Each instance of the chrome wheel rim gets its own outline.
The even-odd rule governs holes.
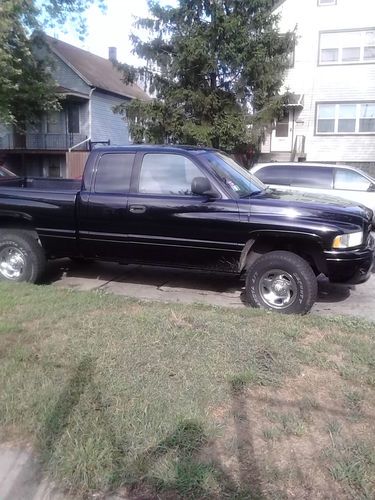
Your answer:
[[[25,257],[23,253],[16,247],[12,246],[7,246],[0,251],[0,275],[9,280],[19,280],[23,275],[25,271],[26,265]]]
[[[262,275],[259,282],[259,292],[261,297],[265,304],[274,309],[284,309],[292,305],[297,298],[298,287],[295,278],[285,271],[278,269],[272,269]]]

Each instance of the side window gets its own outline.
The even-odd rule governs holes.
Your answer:
[[[366,191],[370,188],[371,182],[366,178],[359,173],[348,169],[336,169],[335,180],[335,189],[343,190],[347,190]]]
[[[204,176],[199,169],[191,160],[181,155],[175,154],[153,154],[146,154],[143,158],[140,175],[139,186],[139,193],[192,196],[191,185],[193,178]]]
[[[293,167],[289,168],[285,166],[279,165],[265,167],[255,173],[260,180],[266,184],[270,184],[283,185],[288,186],[291,182],[291,178],[293,178],[292,172]]]
[[[283,165],[277,165],[263,168],[255,174],[266,184],[271,184],[288,186],[332,189],[333,177],[333,169],[324,167],[310,167],[296,164],[291,166]]]
[[[129,191],[132,168],[135,156],[135,154],[129,153],[120,154],[118,153],[106,153],[100,158],[96,173],[94,189],[95,193],[110,194],[121,194],[126,193]]]
[[[318,167],[302,166],[300,167],[294,167],[293,174],[291,181],[291,186],[300,187],[314,188],[325,189],[332,189],[333,183],[333,169],[325,167]]]

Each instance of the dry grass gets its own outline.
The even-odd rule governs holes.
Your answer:
[[[0,284],[0,431],[3,439],[21,435],[38,449],[45,468],[54,479],[77,495],[116,490],[133,499],[206,498],[357,498],[370,499],[374,490],[375,462],[373,447],[375,366],[374,325],[353,319],[325,319],[317,317],[285,317],[248,309],[236,310],[209,307],[137,302],[105,294],[72,292],[51,287],[19,286]]]

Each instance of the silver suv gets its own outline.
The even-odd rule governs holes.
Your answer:
[[[258,163],[250,171],[266,184],[273,188],[278,189],[309,192],[336,196],[362,204],[371,209],[375,212],[375,180],[363,171],[350,166],[313,163],[306,163],[281,162],[279,163]]]

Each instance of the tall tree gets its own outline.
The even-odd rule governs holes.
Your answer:
[[[162,7],[158,1],[149,0],[150,18],[137,20],[136,26],[150,32],[149,42],[133,36],[135,53],[147,61],[147,67],[138,71],[123,65],[125,82],[131,82],[138,77],[142,77],[155,98],[147,102],[133,101],[117,108],[129,121],[131,135],[135,141],[168,142],[195,144],[208,144],[228,150],[232,150],[245,143],[256,142],[264,125],[280,112],[283,101],[279,94],[293,42],[293,32],[280,35],[277,25],[278,18],[273,13],[274,0],[179,0],[177,7]]]
[[[12,124],[21,129],[25,126],[26,121],[34,119],[43,111],[59,108],[59,102],[55,90],[55,84],[50,74],[49,67],[50,62],[35,57],[34,46],[41,43],[43,35],[42,31],[43,27],[63,24],[67,20],[74,23],[82,36],[86,30],[84,12],[94,0],[44,0],[40,3],[35,0],[1,0],[0,5],[0,121],[7,124]],[[103,0],[98,0],[99,4],[103,6]]]

